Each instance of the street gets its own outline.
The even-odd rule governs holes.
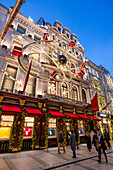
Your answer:
[[[109,149],[105,152],[107,152],[108,160],[108,164],[106,164],[103,153],[102,156],[102,162],[100,165],[97,161],[97,152],[96,152],[94,147],[93,146],[92,153],[89,153],[87,149],[86,144],[81,144],[79,150],[77,150],[77,158],[72,158],[72,152],[69,146],[66,148],[66,152],[65,155],[61,149],[61,154],[58,154],[57,152],[57,148],[49,148],[48,152],[46,152],[43,150],[23,151],[25,152],[10,153],[0,154],[0,170],[29,170],[40,169],[44,170],[49,169],[59,169],[57,170],[72,169],[85,170],[103,169],[101,170],[107,169],[112,170],[113,168],[113,160],[112,162],[113,156],[113,151]]]

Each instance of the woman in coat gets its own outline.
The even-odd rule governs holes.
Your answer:
[[[97,131],[97,137],[99,144],[98,152],[98,156],[99,160],[97,160],[100,164],[101,162],[101,150],[102,148],[106,161],[106,163],[108,163],[107,156],[105,152],[106,148],[106,147],[103,136],[100,131]]]
[[[72,148],[73,153],[73,157],[71,158],[76,158],[76,152],[75,154],[76,146],[76,142],[75,133],[74,135],[73,131],[71,131],[70,140],[71,150]]]
[[[87,130],[86,135],[86,139],[87,147],[90,154],[91,152],[91,138],[89,132]]]

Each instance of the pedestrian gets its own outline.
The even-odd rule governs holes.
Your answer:
[[[76,137],[74,133],[73,134],[73,130],[72,132],[71,130],[70,141],[71,148],[73,152],[73,157],[71,158],[76,158],[76,151],[75,153],[76,147]]]
[[[60,146],[62,145],[64,153],[65,153],[64,141],[64,137],[61,129],[60,132],[58,134],[58,153],[60,153]]]
[[[77,129],[75,129],[75,133],[76,143],[77,149],[79,149],[78,144],[78,139],[79,135],[77,131]]]
[[[87,130],[86,134],[85,138],[86,137],[87,148],[90,154],[91,152],[91,138],[89,132]]]
[[[108,145],[109,149],[111,149],[110,139],[109,130],[108,132],[105,128],[104,137]]]
[[[95,149],[96,147],[97,136],[97,132],[95,131],[94,131],[93,140],[92,139],[92,144],[94,144]]]
[[[103,150],[103,153],[105,157],[106,161],[106,163],[108,163],[107,156],[105,151],[107,148],[106,147],[102,133],[98,130],[97,133],[97,142],[95,142],[99,144],[95,144],[99,146],[96,146],[98,153],[98,158],[100,159],[96,160],[100,163],[101,163],[101,150]]]
[[[92,129],[90,134],[91,140],[91,144],[93,141],[93,137],[94,133]]]

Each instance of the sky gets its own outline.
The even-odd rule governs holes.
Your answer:
[[[52,26],[56,20],[57,20],[61,22],[63,26],[68,28],[71,32],[72,33],[76,34],[78,38],[78,40],[84,48],[86,57],[97,65],[101,65],[104,66],[110,73],[112,77],[113,75],[113,0],[70,0],[72,1],[66,0],[26,0],[26,1],[22,6],[19,12],[20,12],[26,16],[28,17],[30,16],[36,23],[40,18],[40,17],[44,18],[45,22],[49,22]],[[16,2],[16,0],[0,0],[0,3],[9,8],[10,6],[14,6]]]

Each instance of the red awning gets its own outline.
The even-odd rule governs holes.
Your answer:
[[[90,118],[85,115],[81,114],[76,114],[85,120],[92,120]]]
[[[100,119],[94,116],[90,115],[87,115],[92,119],[94,119],[94,121],[102,121]]]
[[[25,108],[28,113],[29,114],[35,116],[41,116],[42,118],[43,113],[39,110],[36,108],[25,107]]]
[[[22,113],[22,112],[19,106],[14,105],[2,104],[2,112],[5,113],[14,114],[18,114]]]
[[[54,118],[66,118],[64,117],[66,116],[61,113],[57,111],[49,110],[47,110],[51,113],[49,114],[52,114]]]
[[[64,113],[70,117],[72,119],[74,119],[79,120],[80,118],[76,115],[72,113],[64,112]]]

